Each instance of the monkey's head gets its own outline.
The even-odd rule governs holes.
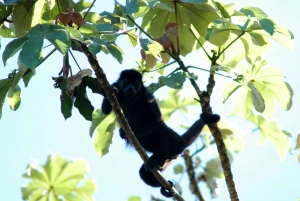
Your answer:
[[[143,86],[142,79],[142,74],[134,70],[125,70],[121,72],[120,77],[117,82],[119,87],[119,90],[123,92],[125,96],[126,96],[129,98],[133,98],[139,91],[142,87]]]

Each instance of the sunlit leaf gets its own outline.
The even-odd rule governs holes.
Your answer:
[[[206,177],[207,181],[209,181],[213,179],[214,178],[222,178],[224,176],[222,168],[220,159],[219,158],[216,158],[209,160],[206,165],[205,169]]]
[[[202,37],[206,37],[206,31],[209,23],[218,18],[217,11],[209,4],[202,1],[174,1],[163,0],[159,1],[152,1],[150,2],[161,3],[161,8],[151,7],[150,3],[144,7],[140,7],[138,12],[136,13],[135,17],[143,16],[141,27],[147,31],[153,38],[158,38],[162,36],[165,31],[164,28],[168,23],[176,23],[180,25],[178,28],[179,32],[179,40],[180,54],[184,56],[199,47],[194,44],[196,44],[196,40],[193,34],[189,30],[192,24],[196,29],[196,30]]]
[[[106,46],[111,55],[121,64],[123,63],[123,54],[124,54],[120,47],[119,47],[116,45],[112,43],[110,44],[109,44]]]
[[[142,201],[142,199],[138,196],[133,196],[129,197],[127,201]]]
[[[225,145],[226,145],[227,149],[231,150],[235,152],[239,152],[243,150],[245,144],[243,138],[243,131],[238,124],[235,123],[235,122],[222,119],[217,123],[223,137]],[[210,131],[207,125],[202,129],[202,133],[204,133],[206,134],[205,138],[208,139],[208,143],[207,146],[210,145],[211,132]]]
[[[234,109],[235,113],[239,116],[243,118],[248,117],[249,111],[255,108],[259,112],[263,112],[269,118],[273,113],[275,109],[275,99],[284,110],[288,110],[291,108],[292,104],[293,91],[289,84],[284,81],[283,76],[279,69],[274,66],[268,66],[266,61],[256,62],[256,63],[252,65],[250,69],[246,67],[242,66],[236,67],[243,74],[243,79],[239,80],[235,83],[230,83],[224,88],[223,95],[226,101],[228,97],[234,93],[236,93],[236,97]]]
[[[73,6],[75,12],[80,12],[88,8],[92,5],[91,3],[84,0],[79,0],[74,6],[74,8]]]
[[[10,107],[11,110],[16,111],[19,107],[21,103],[21,88],[17,85],[15,86],[11,86],[8,91],[7,98],[8,96],[8,103]]]
[[[261,133],[259,141],[260,146],[261,145],[265,145],[267,140],[269,139],[270,141],[275,147],[278,153],[281,160],[282,161],[286,156],[290,149],[290,141],[289,137],[284,133],[287,131],[284,131],[279,123],[275,120],[269,120],[265,118],[261,115],[259,114],[255,114],[251,111],[250,114],[247,119],[253,123],[259,128]]]
[[[12,86],[13,82],[13,78],[6,78],[8,79],[4,79],[0,80],[0,119],[2,116],[2,110],[5,98],[8,91],[11,86]]]
[[[45,0],[37,0],[39,1],[33,0],[29,0],[25,1],[18,1],[18,3],[14,6],[13,10],[12,19],[17,37],[21,37],[25,35],[25,32],[30,30],[33,27],[38,24],[42,16],[43,8],[45,4]]]
[[[179,164],[177,164],[177,165],[173,167],[174,174],[179,174],[183,173],[184,169],[183,165]]]
[[[126,32],[128,40],[129,40],[133,47],[135,47],[137,45],[138,41],[138,35],[137,37],[135,29],[133,29],[131,30],[127,32]]]
[[[95,126],[98,124],[96,132],[93,137],[94,143],[94,147],[98,155],[101,157],[105,155],[109,152],[109,148],[112,143],[113,132],[114,132],[116,124],[116,118],[114,113],[112,112],[108,115],[103,115],[100,110],[96,110],[98,111],[93,113],[93,123],[91,128],[90,129],[90,136],[95,128]]]
[[[198,105],[198,103],[194,100],[194,96],[184,97],[185,98],[180,97],[179,90],[170,90],[169,93],[169,97],[165,100],[159,100],[158,98],[157,102],[160,108],[162,115],[163,116],[165,121],[167,121],[173,113],[177,110],[179,110],[185,113],[189,112],[188,111],[187,106]]]
[[[91,179],[86,175],[88,171],[88,165],[84,160],[80,159],[75,159],[72,161],[68,161],[64,158],[57,154],[50,154],[48,157],[45,165],[41,165],[37,162],[34,162],[28,166],[27,170],[23,177],[32,180],[27,184],[22,186],[22,196],[23,200],[49,200],[58,201],[62,199],[65,200],[92,201],[95,199],[91,196],[95,193],[96,185],[95,181]],[[69,199],[71,198],[77,198],[75,199]]]

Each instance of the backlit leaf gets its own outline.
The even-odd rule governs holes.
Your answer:
[[[45,4],[45,0],[37,0],[39,1],[33,0],[28,0],[26,1],[18,1],[18,3],[14,6],[13,10],[12,19],[15,29],[16,34],[18,38],[24,36],[26,31],[28,31],[33,27],[38,24],[42,17],[43,7]]]
[[[11,86],[12,86],[13,82],[13,78],[6,78],[8,79],[4,79],[0,80],[0,119],[2,116],[2,110],[4,103],[5,98],[8,91]]]
[[[112,143],[112,139],[116,124],[116,118],[114,113],[112,112],[108,115],[104,115],[98,110],[97,112],[93,113],[93,123],[95,124],[92,124],[93,128],[92,130],[94,129],[96,124],[98,123],[97,129],[95,134],[94,135],[94,147],[98,155],[101,157],[105,155],[109,152],[109,148]],[[90,135],[93,131],[91,133],[91,128],[90,131]]]
[[[11,110],[16,111],[19,107],[21,103],[21,96],[20,98],[21,92],[21,88],[17,85],[15,86],[11,86],[8,91],[7,98],[8,96],[8,103],[10,107]]]
[[[250,114],[247,119],[253,123],[259,128],[261,133],[259,141],[260,146],[261,145],[265,145],[267,140],[270,140],[271,142],[275,147],[278,153],[281,160],[282,161],[286,156],[290,149],[290,141],[289,137],[284,133],[287,131],[284,131],[279,123],[275,120],[269,120],[265,118],[261,115],[259,114],[255,114],[251,111]]]
[[[237,69],[242,73],[243,79],[237,81],[237,82],[228,84],[224,89],[223,94],[226,101],[230,95],[236,92],[236,97],[234,109],[235,113],[240,117],[244,118],[248,116],[250,110],[254,108],[259,112],[264,113],[268,118],[272,115],[275,109],[275,99],[284,110],[288,110],[291,108],[292,104],[293,91],[289,84],[285,82],[282,74],[278,68],[274,66],[268,66],[266,61],[261,61],[254,64],[249,68],[242,66],[238,66]]]
[[[160,3],[163,7],[159,8],[153,7],[152,8],[150,3],[144,7],[140,7],[138,12],[135,15],[135,17],[143,16],[141,27],[147,31],[153,38],[158,38],[162,36],[165,31],[164,29],[167,24],[172,23],[176,23],[180,25],[178,28],[179,34],[179,40],[180,54],[184,56],[199,47],[194,44],[196,44],[196,40],[194,36],[189,30],[192,24],[200,35],[200,36],[205,37],[207,28],[209,23],[218,18],[217,11],[210,5],[201,1],[188,0],[186,1],[176,1],[163,0],[159,1],[150,1],[153,3]]]
[[[69,161],[57,154],[50,154],[48,157],[45,165],[41,165],[37,162],[34,162],[29,165],[26,172],[22,177],[30,179],[32,180],[27,184],[22,186],[22,196],[23,200],[29,200],[31,201],[36,200],[47,201],[45,200],[57,201],[62,200],[94,201],[94,198],[91,196],[95,193],[96,187],[96,183],[86,175],[88,171],[88,164],[82,159],[76,159]]]

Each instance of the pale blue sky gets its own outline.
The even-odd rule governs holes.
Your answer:
[[[60,154],[69,159],[81,157],[86,159],[90,166],[90,171],[89,175],[97,180],[98,188],[95,196],[96,200],[125,201],[131,195],[141,196],[145,200],[149,200],[150,194],[160,195],[159,190],[146,186],[139,178],[138,171],[142,162],[136,151],[126,148],[116,133],[109,155],[99,158],[93,149],[93,142],[89,135],[90,122],[85,121],[74,108],[72,118],[65,121],[60,111],[60,91],[53,88],[52,76],[57,76],[62,64],[62,56],[57,52],[42,65],[37,68],[37,74],[32,79],[26,89],[22,86],[22,103],[17,112],[11,112],[6,102],[4,106],[0,125],[0,200],[10,200],[14,201],[21,200],[20,186],[28,181],[19,176],[26,171],[26,167],[33,157],[44,164],[49,151]],[[256,145],[259,133],[245,134],[245,148],[243,152],[235,155],[232,169],[240,200],[245,201],[297,201],[300,197],[300,165],[297,160],[297,156],[288,154],[287,158],[281,163],[275,149],[269,141],[264,148]],[[290,29],[295,34],[294,49],[291,53],[281,45],[272,42],[271,50],[265,57],[270,64],[278,66],[286,77],[286,81],[294,88],[294,104],[291,110],[287,112],[278,107],[273,118],[278,118],[284,129],[293,134],[292,148],[295,144],[295,139],[299,129],[299,114],[300,108],[299,99],[300,85],[299,80],[300,74],[298,68],[299,64],[300,46],[299,14],[300,0],[272,1],[262,0],[258,1],[241,0],[239,1],[222,1],[226,2],[238,2],[237,6],[256,6],[261,8],[272,18],[279,21],[282,25]],[[118,64],[110,55],[99,54],[98,59],[108,78],[112,82],[117,78],[120,71],[125,68],[134,67],[136,59],[139,55],[139,48],[131,48],[125,37],[118,39],[117,43],[121,46],[125,53],[125,60],[123,65]],[[230,100],[226,105],[222,104],[221,89],[229,80],[225,78],[217,77],[217,83],[212,102],[213,110],[225,117],[231,112]],[[6,67],[0,66],[0,79],[5,78],[10,71],[17,68],[15,56]],[[113,1],[97,0],[96,7],[98,12],[113,10]],[[227,201],[229,198],[224,180],[221,180],[221,196],[214,201]],[[82,68],[90,68],[85,57],[77,53],[76,56]],[[187,65],[199,65],[198,57],[190,57],[184,60]],[[89,94],[95,107],[100,106],[101,102],[100,96]],[[201,156],[205,159],[215,156],[216,151],[212,148],[210,152],[206,152]],[[194,200],[188,189],[184,188],[184,197],[188,200]],[[209,192],[203,183],[200,187],[207,199],[210,199]],[[167,179],[172,179],[172,166],[164,174]],[[1,38],[1,53],[9,40]],[[196,118],[199,113],[192,112],[191,119]],[[205,78],[201,86],[205,84],[207,74],[200,72]],[[246,124],[242,124],[247,129],[255,128]],[[183,186],[187,186],[186,177],[183,181]],[[183,161],[178,160],[173,165]],[[74,61],[71,65],[75,67]]]

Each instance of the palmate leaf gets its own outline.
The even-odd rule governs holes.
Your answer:
[[[256,61],[261,60],[261,56],[269,49],[270,44],[269,37],[279,42],[290,50],[292,49],[292,42],[293,36],[291,32],[272,19],[267,17],[267,16],[261,9],[253,7],[245,7],[240,10],[240,12],[232,12],[232,7],[223,5],[219,2],[218,6],[231,15],[224,19],[214,21],[209,26],[207,38],[205,38],[218,47],[215,49],[221,52],[229,46],[219,59],[218,62],[223,65],[234,67],[246,57],[247,61],[252,64]]]
[[[282,161],[285,157],[289,151],[291,147],[290,146],[290,139],[289,134],[287,131],[283,130],[280,124],[275,120],[269,120],[259,114],[255,114],[251,111],[249,116],[246,118],[250,121],[255,124],[259,128],[261,133],[259,141],[259,145],[265,145],[268,138],[275,147],[278,153],[281,160]]]
[[[167,121],[173,113],[177,110],[179,110],[185,113],[189,112],[188,111],[187,106],[195,105],[199,105],[198,104],[194,99],[194,96],[192,96],[181,98],[179,92],[181,91],[177,90],[170,90],[168,99],[164,100],[157,100],[157,102],[161,111],[162,115],[163,116],[165,121]]]
[[[45,4],[45,0],[37,0],[39,1],[33,0],[29,0],[25,1],[18,1],[18,3],[14,6],[13,11],[12,18],[15,29],[15,32],[18,38],[24,36],[26,32],[39,23],[41,19],[43,11],[43,7]]]
[[[109,152],[109,148],[112,143],[113,131],[115,130],[116,124],[116,118],[114,113],[112,112],[108,115],[103,114],[101,108],[93,112],[93,117],[92,124],[90,128],[90,136],[94,138],[94,147],[98,155],[101,157],[103,156]],[[97,129],[95,135],[93,136],[95,129]]]
[[[135,15],[136,18],[142,16],[143,16],[141,27],[145,29],[153,38],[158,38],[162,36],[165,31],[164,28],[167,24],[171,23],[175,23],[179,24],[178,31],[179,29],[179,42],[180,54],[184,56],[197,48],[195,38],[189,30],[192,24],[200,35],[200,36],[205,37],[208,24],[214,20],[219,18],[217,12],[210,4],[199,1],[176,1],[163,0],[159,1],[149,1],[149,4],[152,2],[159,3],[166,7],[159,7],[161,8],[153,7],[150,5],[140,5],[139,9]]]
[[[238,66],[237,69],[241,71],[244,77],[245,78],[237,82],[231,82],[224,88],[223,92],[224,102],[234,93],[236,92],[236,96],[234,108],[235,113],[240,117],[244,118],[248,116],[250,110],[255,109],[259,112],[264,113],[268,118],[272,115],[275,110],[275,99],[284,110],[288,110],[291,108],[292,104],[293,91],[289,84],[283,80],[283,75],[277,67],[273,66],[267,66],[267,61],[262,61],[256,63],[252,65],[251,70],[243,66]]]
[[[23,186],[21,190],[23,200],[63,200],[93,201],[95,199],[91,196],[95,193],[96,185],[95,181],[87,177],[88,168],[87,167],[87,163],[81,159],[77,159],[72,161],[68,161],[64,158],[57,154],[50,154],[45,165],[41,165],[36,162],[29,165],[26,172],[23,176],[25,178],[32,179],[29,183]],[[72,197],[77,199],[71,199]]]
[[[42,61],[42,50],[44,39],[48,39],[55,47],[58,50],[64,55],[69,49],[71,44],[70,40],[70,36],[69,32],[65,30],[64,26],[43,24],[44,25],[37,25],[27,33],[24,37],[11,41],[7,46],[3,54],[3,61],[5,65],[7,61],[10,58],[21,49],[19,57],[20,62],[27,66],[28,68],[33,69]]]

